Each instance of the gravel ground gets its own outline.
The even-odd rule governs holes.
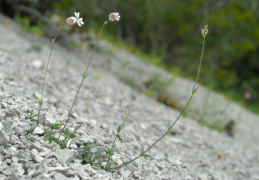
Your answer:
[[[15,180],[28,179],[85,179],[89,180],[125,179],[202,180],[254,180],[259,179],[259,133],[258,129],[259,117],[231,102],[227,106],[227,119],[232,118],[236,123],[233,137],[200,126],[195,120],[182,117],[175,126],[179,133],[169,135],[155,146],[150,152],[153,157],[141,158],[128,166],[121,169],[122,176],[105,172],[92,167],[88,164],[82,165],[76,157],[77,147],[73,140],[68,149],[61,150],[54,144],[49,144],[43,140],[43,137],[36,134],[32,135],[25,135],[31,125],[24,112],[28,110],[37,110],[41,87],[46,61],[50,51],[51,41],[43,38],[21,32],[16,24],[0,14],[0,169],[0,180],[10,179]],[[96,54],[89,70],[89,75],[83,85],[74,109],[74,116],[69,124],[70,128],[82,124],[75,141],[84,142],[89,140],[95,144],[111,147],[118,125],[122,123],[125,109],[129,109],[129,117],[116,144],[116,156],[126,159],[135,157],[140,151],[141,143],[146,148],[159,138],[168,127],[168,122],[172,122],[178,116],[179,112],[139,93],[121,82],[116,72],[126,60],[132,64],[122,70],[121,75],[130,77],[138,82],[142,82],[153,74],[158,72],[167,78],[171,75],[151,65],[146,64],[134,56],[122,50],[115,49],[111,51],[112,46],[105,41],[101,41],[99,50]],[[64,122],[78,86],[92,50],[85,53],[71,52],[55,44],[47,77],[42,115],[48,123],[59,122]],[[205,95],[210,92],[201,86],[191,106],[202,109],[223,106],[226,101],[221,95],[211,92],[208,101]],[[189,95],[192,88],[193,82],[174,76],[174,81],[169,90],[184,104]],[[41,51],[36,51],[36,47],[41,47]],[[39,131],[44,127],[40,126]],[[142,72],[140,77],[138,72]]]

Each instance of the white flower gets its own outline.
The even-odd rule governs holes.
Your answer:
[[[120,16],[118,12],[112,12],[114,13],[110,13],[109,16],[109,20],[111,21],[115,21],[115,20],[119,21],[120,20]]]
[[[75,12],[74,15],[76,15],[68,18],[67,17],[66,23],[69,25],[74,25],[76,23],[80,26],[82,26],[84,24],[83,19],[84,18],[79,18],[79,14],[81,13],[77,12],[79,13]]]

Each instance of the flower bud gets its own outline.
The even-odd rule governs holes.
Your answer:
[[[74,25],[76,22],[76,18],[74,17],[70,17],[66,19],[66,23],[69,25]]]
[[[79,15],[81,13],[77,12],[79,13],[75,12],[74,15],[76,15],[68,18],[67,17],[66,23],[69,25],[74,25],[76,23],[80,26],[82,26],[84,24],[83,19],[84,18],[80,18]]]
[[[111,21],[115,21],[115,20],[119,21],[120,17],[119,13],[115,12],[111,13],[109,15],[109,20]]]

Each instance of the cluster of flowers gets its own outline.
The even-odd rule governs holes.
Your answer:
[[[73,25],[77,23],[80,27],[81,26],[84,24],[83,19],[84,18],[80,18],[79,15],[80,13],[79,12],[75,12],[74,15],[74,16],[67,18],[66,23],[69,25]],[[114,13],[110,13],[109,16],[109,20],[111,21],[115,21],[115,20],[119,21],[120,17],[119,13],[117,12],[112,12]]]

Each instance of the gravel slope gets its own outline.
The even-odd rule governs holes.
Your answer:
[[[76,147],[73,141],[69,149],[61,150],[54,145],[45,143],[40,135],[26,136],[25,132],[30,124],[23,111],[38,108],[37,102],[40,92],[46,60],[50,51],[51,41],[21,32],[16,24],[0,14],[0,131],[0,179],[116,179],[134,179],[213,180],[242,180],[247,179],[256,180],[259,176],[259,132],[257,128],[259,124],[259,117],[231,102],[227,110],[228,118],[239,119],[236,124],[234,137],[219,133],[200,126],[196,121],[182,117],[175,127],[180,133],[169,135],[150,151],[152,157],[139,159],[131,165],[122,169],[122,177],[98,170],[88,165],[81,165],[79,160],[75,159]],[[120,81],[115,72],[126,60],[131,60],[131,65],[123,70],[124,75],[134,78],[140,82],[154,73],[158,72],[168,77],[167,73],[152,66],[144,63],[137,58],[121,50],[115,50],[108,53],[110,45],[105,42],[101,42],[100,46],[102,50],[97,52],[89,70],[89,74],[83,86],[74,109],[75,115],[70,124],[71,128],[82,123],[77,140],[83,142],[89,140],[98,145],[111,146],[117,126],[122,122],[125,109],[129,109],[129,118],[116,144],[117,155],[125,159],[134,157],[140,150],[140,143],[146,148],[150,145],[167,129],[168,123],[173,121],[178,115],[178,111],[167,107],[135,91]],[[90,50],[84,54],[70,52],[55,44],[46,84],[45,97],[42,114],[49,122],[58,121],[64,121],[77,89],[91,53]],[[176,96],[181,97],[182,104],[186,101],[194,83],[176,77],[170,89]],[[191,106],[204,107],[205,95],[209,91],[201,86]],[[209,107],[214,103],[222,107],[223,97],[212,92]],[[41,52],[33,50],[34,46],[41,46]],[[140,68],[143,72],[141,77],[136,75]],[[58,103],[58,108],[54,107],[54,103]],[[84,111],[88,107],[88,112]]]

